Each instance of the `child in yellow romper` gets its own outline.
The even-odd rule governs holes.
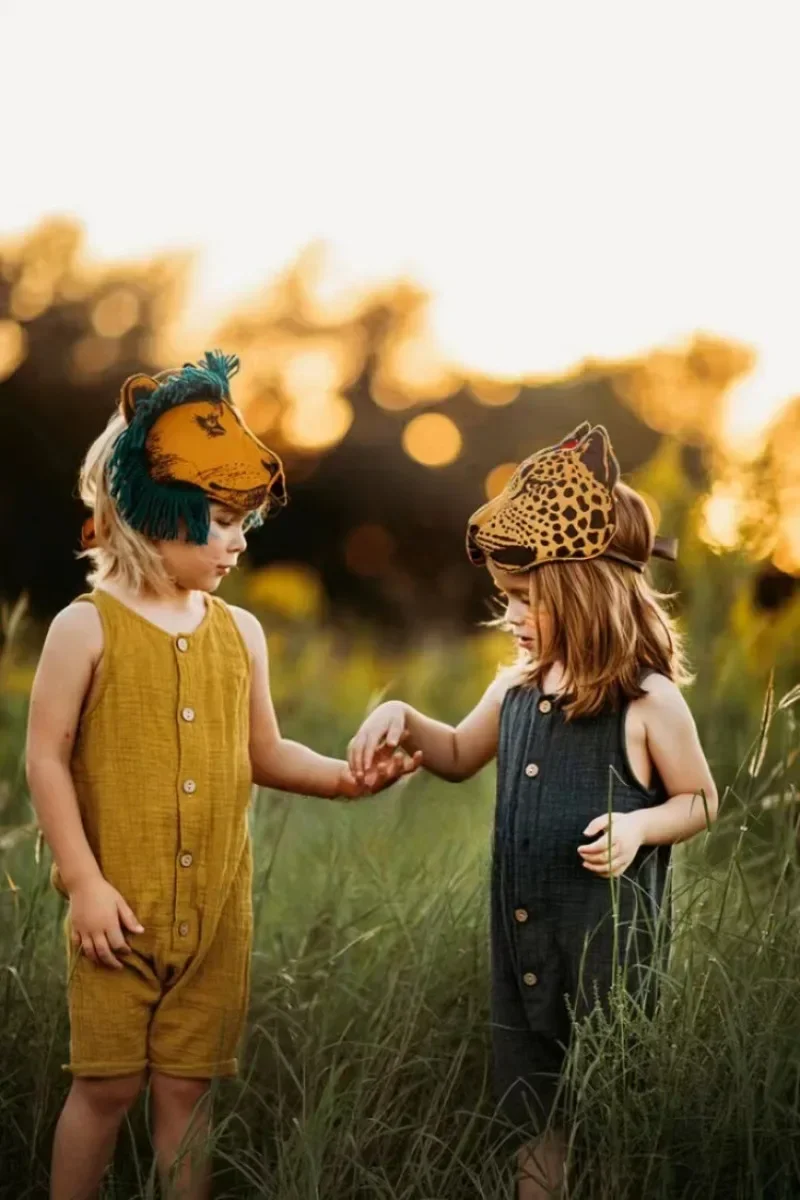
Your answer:
[[[118,413],[90,450],[82,471],[82,495],[94,512],[84,530],[84,545],[94,562],[93,591],[69,605],[52,621],[31,696],[27,761],[32,800],[54,859],[53,881],[69,900],[70,965],[68,988],[73,1083],[54,1136],[51,1195],[56,1200],[79,1200],[96,1195],[124,1115],[150,1076],[155,1147],[162,1180],[172,1178],[183,1198],[209,1196],[209,1168],[201,1153],[209,1118],[206,1098],[211,1078],[233,1074],[248,1001],[252,870],[247,815],[252,783],[335,799],[373,793],[416,765],[408,756],[388,758],[366,780],[357,782],[344,761],[327,758],[281,737],[271,700],[264,633],[254,616],[212,595],[245,548],[245,532],[267,509],[285,502],[281,460],[251,434],[231,400],[228,381],[239,361],[214,352],[199,363],[155,377],[133,376],[122,387]]]

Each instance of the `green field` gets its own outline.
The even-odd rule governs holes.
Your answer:
[[[350,806],[263,791],[254,805],[256,932],[252,1003],[241,1078],[218,1089],[215,1158],[217,1196],[295,1200],[436,1200],[509,1196],[515,1135],[494,1121],[489,1079],[487,900],[494,775],[490,767],[466,785],[447,785],[420,774],[390,793]],[[571,1110],[570,1195],[581,1200],[796,1198],[800,1192],[800,897],[797,832],[798,680],[800,605],[767,617],[751,607],[751,568],[736,559],[716,558],[689,540],[682,563],[683,617],[697,679],[688,695],[723,799],[718,825],[675,853],[676,937],[658,1014],[652,1023],[620,999],[611,1018],[582,1025],[569,1063],[566,1098]],[[62,909],[47,883],[47,855],[36,846],[22,762],[27,685],[40,631],[24,625],[7,641],[0,694],[0,1195],[15,1199],[45,1195],[50,1139],[67,1083]],[[476,700],[506,648],[496,633],[463,641],[423,640],[412,653],[389,655],[376,636],[348,637],[266,614],[276,703],[285,735],[340,754],[360,719],[384,688],[445,719],[456,719]],[[121,1198],[154,1195],[144,1105],[124,1132],[106,1195]]]

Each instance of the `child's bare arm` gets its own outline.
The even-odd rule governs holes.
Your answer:
[[[72,605],[54,619],[43,647],[31,692],[26,751],[26,771],[33,805],[41,828],[70,897],[73,939],[93,961],[121,967],[113,952],[125,952],[128,948],[120,927],[120,921],[132,931],[141,931],[141,926],[119,893],[104,879],[83,828],[70,766],[80,714],[102,647],[102,630],[96,610],[88,604]]]
[[[361,784],[356,781],[346,761],[324,756],[299,743],[282,738],[270,692],[267,647],[263,629],[257,619],[245,610],[234,608],[233,612],[251,655],[252,671],[250,718],[250,753],[254,782],[259,786],[333,799],[341,797],[350,798],[377,791],[416,769],[420,758],[402,754],[382,761]]]
[[[644,723],[649,754],[670,797],[666,802],[629,813],[600,814],[584,829],[584,835],[596,840],[576,848],[587,870],[604,877],[615,876],[625,871],[642,845],[671,844],[686,840],[707,826],[716,816],[718,805],[717,791],[700,744],[692,715],[677,686],[665,677],[653,675],[644,684],[647,695],[636,702]]]
[[[350,744],[349,762],[357,779],[370,769],[375,755],[384,746],[390,750],[402,745],[411,753],[421,753],[425,769],[450,782],[459,782],[473,775],[495,756],[497,749],[500,707],[511,682],[507,674],[493,681],[475,707],[456,727],[434,720],[401,701],[389,701],[376,708],[365,721]]]
[[[717,790],[699,740],[695,723],[687,704],[677,686],[663,676],[651,676],[644,684],[647,694],[642,703],[648,751],[670,797],[665,803],[642,811],[645,844],[673,843],[685,840],[707,827],[707,823],[715,819],[718,807]]]

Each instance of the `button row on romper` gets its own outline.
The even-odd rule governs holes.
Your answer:
[[[538,978],[535,973],[528,971],[523,974],[522,978],[525,985],[529,987],[537,986]],[[529,917],[528,911],[525,908],[519,907],[514,910],[514,918],[519,923],[523,923],[527,921]],[[526,765],[525,770],[526,777],[535,778],[539,773],[539,765],[533,762]],[[550,700],[546,699],[542,699],[538,706],[539,711],[544,714],[549,713],[552,709],[552,704]]]
[[[196,790],[196,782],[192,779],[186,779],[181,786],[185,794],[193,794]],[[181,716],[184,721],[191,722],[195,719],[195,712],[191,707],[187,706],[182,709]],[[180,857],[180,865],[188,869],[194,860],[190,852],[185,852]],[[180,937],[187,937],[190,931],[190,922],[183,921],[178,926],[178,933]],[[186,652],[190,646],[186,637],[179,637],[176,641],[177,649],[182,652]]]

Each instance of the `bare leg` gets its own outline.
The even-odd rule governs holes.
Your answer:
[[[141,1090],[145,1078],[142,1074],[113,1078],[75,1078],[57,1124],[53,1145],[50,1200],[92,1200],[98,1193],[101,1181],[112,1157],[121,1122]]]
[[[210,1081],[206,1079],[186,1079],[153,1072],[151,1078],[151,1091],[153,1106],[153,1136],[163,1193],[172,1200],[208,1200],[211,1194],[211,1173],[206,1144],[210,1131]]]
[[[566,1145],[564,1135],[559,1131],[549,1130],[534,1144],[521,1148],[518,1154],[519,1175],[518,1180],[518,1200],[554,1200],[560,1196],[563,1185],[564,1167],[566,1155]]]

